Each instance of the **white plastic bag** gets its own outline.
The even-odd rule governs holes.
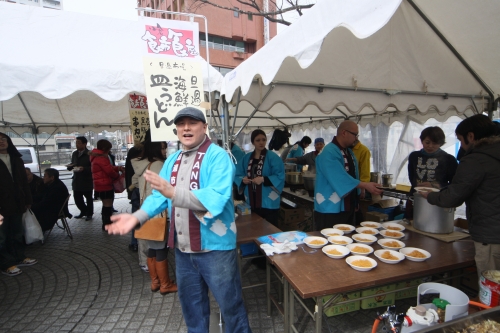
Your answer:
[[[23,215],[22,219],[26,244],[30,244],[37,241],[42,241],[43,243],[44,238],[42,230],[40,225],[31,209],[28,209]]]

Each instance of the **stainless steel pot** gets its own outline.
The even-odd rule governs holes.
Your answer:
[[[303,180],[302,175],[300,172],[286,172],[285,175],[285,181],[289,184],[295,185],[302,184],[303,184]]]
[[[297,170],[297,165],[295,164],[287,163],[283,164],[285,165],[285,172],[296,172]]]
[[[383,174],[382,177],[382,187],[386,187],[387,188],[391,187],[393,178],[393,175],[391,174]]]
[[[309,173],[311,174],[303,174],[303,176],[304,188],[309,191],[314,191],[315,182],[316,176],[316,174],[315,174]]]
[[[381,176],[382,176],[381,172],[370,172],[370,182],[372,182],[380,184],[381,182]]]
[[[434,233],[450,233],[454,231],[454,216],[455,208],[442,208],[428,203],[426,198],[425,198],[416,191],[413,198],[414,205],[413,214],[413,226],[417,229],[425,232]]]

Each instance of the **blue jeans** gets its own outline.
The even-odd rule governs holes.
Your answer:
[[[225,324],[225,333],[251,333],[247,314],[242,296],[241,282],[238,267],[236,250],[222,251],[214,251],[203,253],[184,253],[175,248],[176,276],[179,297],[183,314],[189,333],[209,333],[210,305],[208,293],[209,288],[219,305]]]

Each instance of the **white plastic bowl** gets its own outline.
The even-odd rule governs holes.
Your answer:
[[[365,221],[360,223],[360,224],[362,227],[366,227],[378,229],[382,227],[382,224],[379,223],[374,221]]]
[[[385,238],[397,239],[398,240],[404,237],[405,235],[403,232],[390,230],[382,230],[381,229],[380,234]],[[391,235],[393,234],[397,234],[397,236]]]
[[[352,243],[354,244],[350,244],[346,245],[346,249],[347,247],[351,252],[353,255],[366,256],[370,255],[374,250],[371,246],[363,244],[357,243]],[[370,252],[359,252],[355,250],[358,246],[358,248],[361,247],[366,249]]]
[[[421,262],[426,260],[430,258],[431,256],[431,254],[427,251],[419,248],[409,247],[408,248],[404,248],[399,250],[400,253],[404,254],[407,259],[411,261]],[[415,250],[416,250],[427,256],[424,258],[420,258],[414,257],[407,255],[410,253]]]
[[[336,245],[340,245],[344,246],[352,243],[353,241],[350,237],[342,236],[331,236],[327,238],[329,242]],[[344,241],[347,243],[343,244],[339,244],[339,241]]]
[[[347,224],[337,224],[333,226],[333,228],[341,230],[346,234],[350,233],[355,230],[355,227],[351,225]]]
[[[377,241],[377,242],[382,248],[392,250],[399,250],[405,247],[405,243],[404,243],[401,241],[393,239],[385,238]],[[399,247],[395,247],[387,246],[386,243],[390,242],[394,242],[393,241],[397,242],[400,246]]]
[[[347,264],[357,271],[368,271],[376,267],[377,266],[377,262],[373,259],[369,257],[363,256],[353,255],[355,256],[350,256],[345,259]],[[364,267],[356,266],[351,263],[355,261],[356,260],[368,260],[373,265],[370,267]]]
[[[405,228],[403,225],[396,223],[390,222],[386,222],[382,224],[382,228],[386,229],[384,230],[397,231],[401,231],[401,232],[405,230]],[[397,228],[397,230],[395,229],[389,229],[389,227],[393,228]]]
[[[304,243],[311,248],[317,249],[322,247],[328,243],[326,239],[322,237],[314,236],[310,236],[303,239]],[[311,244],[310,242],[314,240],[321,241],[321,244]]]
[[[335,234],[339,236],[345,235],[343,234],[345,233],[341,230],[332,228],[321,229],[321,234],[327,238],[334,235]]]
[[[356,228],[356,232],[360,234],[371,235],[375,236],[376,235],[379,233],[378,229],[374,228],[364,227],[358,227],[360,228]]]
[[[338,245],[327,245],[322,248],[323,253],[324,253],[329,257],[335,259],[339,259],[343,258],[350,253],[350,250],[344,246]],[[341,255],[334,255],[327,252],[327,251],[334,250],[334,249],[342,253]]]
[[[358,243],[360,243],[370,245],[377,241],[378,239],[377,237],[372,235],[366,234],[354,234],[353,236],[352,234],[352,239]]]
[[[392,264],[396,264],[400,262],[405,259],[405,255],[399,252],[393,250],[383,249],[382,250],[378,250],[374,252],[374,255],[381,261],[385,263]],[[398,259],[396,260],[391,260],[383,258],[382,256],[384,253],[385,252],[390,252],[391,255],[398,257]]]

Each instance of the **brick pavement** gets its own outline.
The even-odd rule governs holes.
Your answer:
[[[27,255],[39,259],[39,264],[29,267],[22,267],[23,274],[15,277],[0,276],[0,332],[157,332],[178,333],[187,332],[177,294],[169,294],[165,296],[151,292],[149,275],[141,271],[138,265],[137,253],[128,250],[129,236],[111,236],[101,230],[100,202],[95,202],[95,213],[92,221],[70,219],[69,223],[74,239],[70,240],[64,231],[55,227],[44,245],[34,244],[27,247]],[[271,317],[267,317],[266,310],[265,287],[243,290],[251,327],[254,333],[274,333],[283,332],[283,317],[274,309]],[[329,324],[324,324],[324,332],[370,333],[376,310],[363,310],[327,319]],[[243,284],[265,281],[265,272],[252,265],[246,265],[246,271],[243,277]],[[313,332],[314,323],[301,310],[297,309],[297,320],[301,320],[300,332]],[[121,195],[115,202],[115,208],[122,212],[129,211],[130,207],[125,196]],[[176,261],[170,252],[169,261],[172,277]],[[404,312],[412,302],[396,304]],[[71,201],[70,210],[75,216],[78,210]],[[211,301],[212,312],[218,311],[217,302]]]

